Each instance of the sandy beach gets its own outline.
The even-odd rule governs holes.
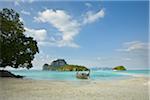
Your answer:
[[[133,78],[121,80],[113,80],[107,81],[109,80],[103,81],[81,81],[77,82],[67,81],[58,81],[40,80],[18,79],[5,78],[1,78],[0,81],[0,100],[149,100],[148,85],[150,85],[147,77],[135,77]]]

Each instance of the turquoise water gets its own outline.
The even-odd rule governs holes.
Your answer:
[[[15,74],[20,75],[26,76],[25,78],[29,79],[42,80],[63,80],[61,81],[68,80],[74,81],[81,80],[76,78],[76,72],[61,72],[51,71],[47,71],[31,70],[11,70],[11,72]],[[150,76],[148,70],[135,70],[121,71],[117,71],[107,70],[105,71],[99,70],[95,71],[91,71],[90,75],[90,79],[88,80],[109,80],[120,79],[127,78],[135,76]]]

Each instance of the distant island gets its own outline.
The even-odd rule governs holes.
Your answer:
[[[88,71],[89,69],[84,66],[74,65],[67,64],[67,62],[63,59],[59,59],[52,61],[53,62],[49,65],[50,64],[44,64],[43,66],[43,70],[47,70],[56,71]]]
[[[127,69],[123,66],[117,66],[113,68],[113,70],[122,71]]]
[[[112,68],[110,67],[92,67],[91,70],[112,70]]]
[[[117,71],[128,70],[123,66],[117,66],[113,67],[112,68],[110,67],[94,67],[90,69],[92,70],[113,70]]]

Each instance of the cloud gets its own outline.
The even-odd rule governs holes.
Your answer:
[[[78,48],[78,45],[75,44],[71,42],[67,42],[63,43],[63,41],[59,41],[58,39],[53,36],[48,36],[48,34],[46,30],[44,29],[33,29],[25,27],[26,32],[25,33],[26,36],[28,37],[32,37],[37,41],[39,46],[48,46],[59,47],[70,46],[68,47]]]
[[[115,50],[118,51],[119,51],[120,61],[122,60],[122,63],[127,66],[130,66],[130,68],[148,68],[148,57],[149,59],[148,55],[149,57],[148,53],[149,49],[150,46],[148,42],[136,41],[130,41],[132,42],[127,42],[123,43],[122,48]]]
[[[94,22],[100,19],[101,18],[103,18],[105,14],[104,9],[99,10],[97,13],[95,13],[92,11],[88,11],[85,15],[84,19],[83,20],[83,24],[89,24]]]
[[[49,65],[50,61],[52,61],[54,58],[50,56],[47,54],[46,54],[41,50],[40,49],[40,53],[35,55],[35,58],[32,62],[34,67],[31,69],[42,69],[42,66],[46,63],[48,63]]]
[[[22,19],[24,18],[19,17],[19,20],[24,23],[26,22]]]
[[[65,43],[67,42],[63,43],[61,42],[63,41],[56,41],[52,40],[49,40],[45,41],[40,41],[37,43],[41,46],[47,46],[60,47],[67,47],[78,48],[80,47],[76,44],[71,42]]]
[[[32,3],[36,0],[14,0],[14,5],[16,6],[20,6],[20,3]]]
[[[95,58],[100,61],[103,59],[100,57]]]
[[[139,41],[130,41],[132,42],[127,42],[123,44],[123,48],[119,49],[116,50],[119,51],[123,51],[127,52],[138,51],[143,51],[148,50],[149,46],[149,45],[150,44]]]
[[[15,6],[19,6],[20,5],[18,0],[15,0],[14,3]]]
[[[103,17],[104,17],[104,10],[101,10],[96,13],[91,12],[87,12],[86,15],[87,16],[84,16],[82,21],[77,21],[79,20],[73,19],[73,18],[69,13],[63,10],[57,10],[49,9],[45,9],[45,10],[38,13],[38,16],[34,17],[34,20],[37,22],[43,23],[47,23],[51,25],[57,29],[60,33],[59,36],[52,36],[48,38],[52,38],[48,41],[43,41],[38,44],[45,45],[55,46],[56,45],[58,47],[68,47],[79,48],[80,46],[74,42],[75,37],[78,35],[82,27],[83,26],[87,24],[92,23]]]
[[[130,58],[122,58],[122,60],[129,61],[133,60]]]
[[[31,13],[27,11],[23,10],[20,12],[25,15],[30,15]]]
[[[25,27],[26,32],[25,33],[26,36],[31,37],[32,37],[39,42],[47,40],[46,39],[47,35],[47,31],[44,29],[39,29],[35,30],[37,29],[32,29]]]
[[[66,46],[75,47],[79,47],[75,42],[74,44],[74,40],[75,36],[79,34],[80,28],[80,23],[76,20],[75,20],[66,12],[62,10],[58,10],[48,9],[44,10],[46,11],[40,12],[38,13],[38,17],[34,17],[35,20],[39,22],[48,23],[52,25],[60,32],[61,32],[62,39],[58,42],[59,44],[59,46]]]
[[[86,1],[85,6],[90,7],[92,7],[92,4],[87,2]]]
[[[28,0],[28,3],[32,3],[37,0]],[[27,0],[23,0],[25,1]]]

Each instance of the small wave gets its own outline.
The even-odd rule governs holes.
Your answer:
[[[121,72],[123,73],[120,72],[117,74],[124,75],[135,77],[144,77],[148,75],[140,74],[141,75],[133,73],[132,74],[130,73],[125,73]]]

